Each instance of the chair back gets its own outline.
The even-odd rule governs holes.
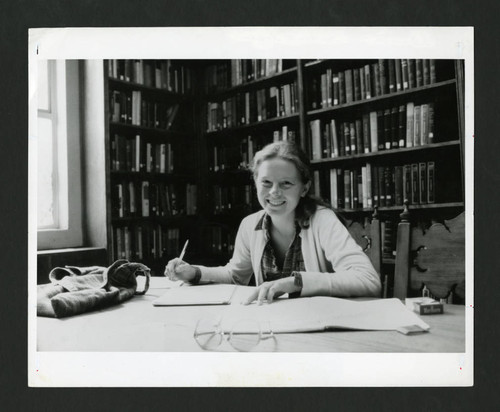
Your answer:
[[[363,223],[355,220],[347,220],[347,228],[352,237],[360,246],[370,259],[375,269],[380,276],[381,272],[381,259],[382,261],[381,244],[380,223],[376,210],[371,220],[367,217],[365,217]]]
[[[411,226],[409,220],[409,214],[405,205],[405,212],[401,215],[402,219],[398,226],[395,268],[394,297],[402,299],[408,296],[420,295],[424,285],[433,297],[440,299],[450,298],[450,293],[463,300],[465,296],[465,212],[450,220],[446,220],[442,223],[434,223],[425,232],[420,228]]]

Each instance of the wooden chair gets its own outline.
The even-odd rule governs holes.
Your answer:
[[[411,296],[421,296],[424,285],[436,299],[448,299],[451,293],[458,298],[463,302],[465,297],[465,212],[452,219],[444,221],[444,225],[440,223],[435,223],[424,233],[422,229],[410,226],[408,206],[406,203],[398,228],[395,265],[394,296],[401,299]]]
[[[375,269],[379,275],[381,274],[382,254],[380,223],[378,216],[377,209],[375,209],[370,223],[369,217],[365,217],[363,224],[355,220],[348,220],[346,225],[349,232],[354,239],[361,247],[370,259]]]

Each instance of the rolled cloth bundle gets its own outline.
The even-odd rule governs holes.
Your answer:
[[[37,315],[41,316],[61,318],[78,314],[121,303],[129,299],[133,296],[145,294],[149,288],[150,274],[150,268],[140,263],[129,262],[126,260],[116,260],[109,268],[99,266],[83,267],[68,266],[55,268],[50,272],[49,277],[51,283],[37,286]],[[137,275],[146,275],[145,290],[137,291]]]

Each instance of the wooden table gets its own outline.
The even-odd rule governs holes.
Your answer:
[[[37,351],[118,352],[193,352],[202,351],[192,336],[197,320],[208,315],[217,316],[223,306],[156,307],[152,305],[152,301],[163,294],[170,283],[166,278],[151,278],[151,288],[145,296],[134,296],[131,300],[117,306],[68,318],[57,319],[37,317]],[[390,331],[335,331],[311,333],[277,334],[275,339],[263,340],[254,351],[271,352],[387,352],[391,353],[410,352],[448,352],[452,353],[465,352],[465,306],[445,305],[445,314],[425,316],[423,320],[431,326],[430,332],[413,335],[406,335]],[[226,341],[216,350],[222,353],[235,350]]]

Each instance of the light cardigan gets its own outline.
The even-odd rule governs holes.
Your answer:
[[[319,206],[317,211],[310,217],[310,225],[300,231],[302,253],[306,270],[301,272],[303,284],[301,296],[318,296],[316,295],[345,297],[352,296],[380,296],[381,285],[379,276],[367,256],[350,235],[345,227],[332,210]],[[222,283],[233,283],[247,285],[254,272],[257,286],[263,283],[261,268],[261,261],[266,241],[263,230],[256,230],[256,226],[265,212],[261,210],[246,217],[241,222],[236,238],[233,256],[225,266],[215,267],[198,266],[201,271],[201,280]]]

